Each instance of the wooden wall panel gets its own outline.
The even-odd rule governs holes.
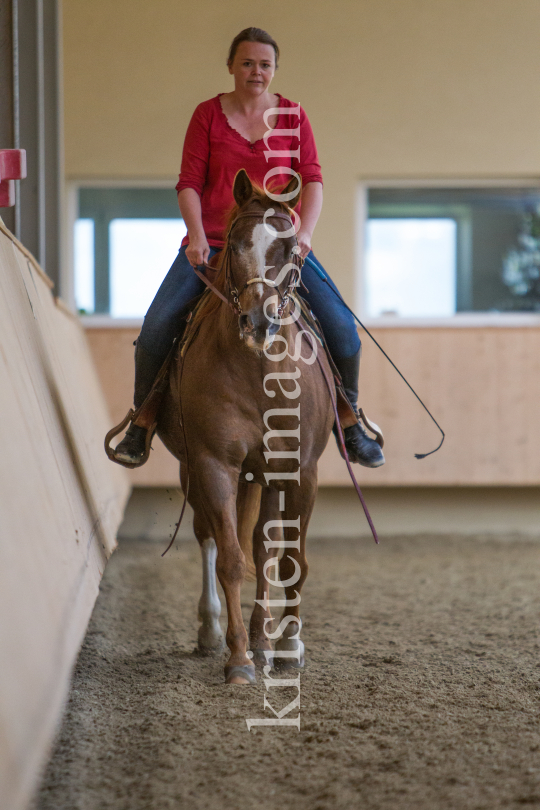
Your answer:
[[[94,603],[105,564],[115,545],[115,536],[129,491],[129,483],[122,469],[109,464],[102,451],[102,436],[109,420],[80,323],[52,298],[49,282],[29,254],[13,238],[0,221],[0,566],[0,806],[16,810],[26,807],[51,742],[69,684],[69,676]]]
[[[355,470],[360,483],[377,486],[526,486],[540,483],[540,326],[454,326],[373,328],[374,334],[425,401],[447,434],[446,440],[440,452],[423,460],[414,459],[414,453],[429,452],[439,441],[438,431],[407,388],[369,339],[365,335],[361,379],[361,403],[370,417],[383,427],[387,465],[376,470],[367,470],[356,465]],[[114,422],[119,421],[131,404],[133,379],[133,342],[139,330],[114,328],[88,328],[87,335]],[[177,464],[156,440],[150,463],[131,474],[132,483],[145,486],[178,486]],[[348,485],[349,478],[332,439],[319,464],[321,485]]]
[[[133,344],[139,333],[139,329],[128,329],[110,328],[100,329],[90,328],[86,332],[90,348],[110,413],[110,426],[119,423],[132,405],[134,377],[134,348]],[[133,486],[179,486],[179,469],[177,461],[165,448],[156,436],[153,442],[153,448],[148,462],[143,467],[127,472]]]

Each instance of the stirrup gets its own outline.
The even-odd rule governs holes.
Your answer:
[[[134,423],[134,418],[138,413],[131,408],[121,423],[111,429],[106,435],[104,443],[105,451],[109,459],[114,462],[129,469],[140,467],[148,460],[151,448],[151,443],[157,427],[157,421],[147,430],[147,432],[144,456],[137,462],[127,462],[116,458],[115,451],[110,445],[111,441],[125,429],[129,423]]]
[[[362,408],[359,408],[358,411],[359,420],[363,422],[366,428],[372,432],[375,436],[376,441],[382,449],[384,446],[384,437],[382,432],[378,425],[367,418]]]
[[[121,423],[110,430],[106,435],[104,445],[106,454],[110,460],[127,468],[136,468],[143,465],[148,459],[150,452],[152,439],[157,428],[158,414],[168,381],[169,367],[177,350],[178,338],[175,338],[170,350],[157,375],[151,388],[143,402],[136,410],[130,409]],[[115,458],[115,452],[110,445],[111,440],[125,429],[130,422],[140,427],[147,429],[145,452],[139,462],[126,462]]]

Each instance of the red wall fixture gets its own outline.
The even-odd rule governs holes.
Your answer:
[[[26,161],[26,150],[22,149],[0,149],[0,208],[9,207],[15,205],[15,180],[26,178],[27,174]]]

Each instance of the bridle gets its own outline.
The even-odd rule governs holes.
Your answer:
[[[194,270],[204,283],[239,316],[243,313],[240,297],[251,284],[262,283],[270,287],[279,289],[271,279],[260,277],[251,278],[246,281],[242,288],[238,289],[234,276],[232,265],[232,248],[230,238],[235,227],[241,219],[250,218],[255,218],[266,221],[270,219],[282,219],[293,229],[292,217],[287,213],[276,212],[266,217],[264,212],[246,211],[238,214],[230,225],[226,235],[226,243],[222,253],[221,269],[225,274],[225,280],[228,293],[228,298],[224,295],[211,283],[207,277],[196,268]],[[290,300],[292,290],[300,284],[301,278],[301,272],[304,261],[299,255],[298,244],[293,250],[292,266],[289,272],[285,290],[280,295],[280,300],[277,311],[277,319],[281,318]],[[204,267],[214,272],[216,268],[204,263]]]

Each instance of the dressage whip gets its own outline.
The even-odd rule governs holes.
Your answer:
[[[421,454],[415,453],[415,458],[422,459],[438,451],[444,442],[445,434],[441,427],[430,411],[402,373],[376,339],[348,305],[344,300],[340,293],[334,287],[328,283],[327,277],[314,261],[307,256],[304,261],[312,268],[317,275],[332,291],[344,305],[382,353],[408,387],[434,423],[440,432],[442,437],[438,446],[433,450],[427,453]]]

